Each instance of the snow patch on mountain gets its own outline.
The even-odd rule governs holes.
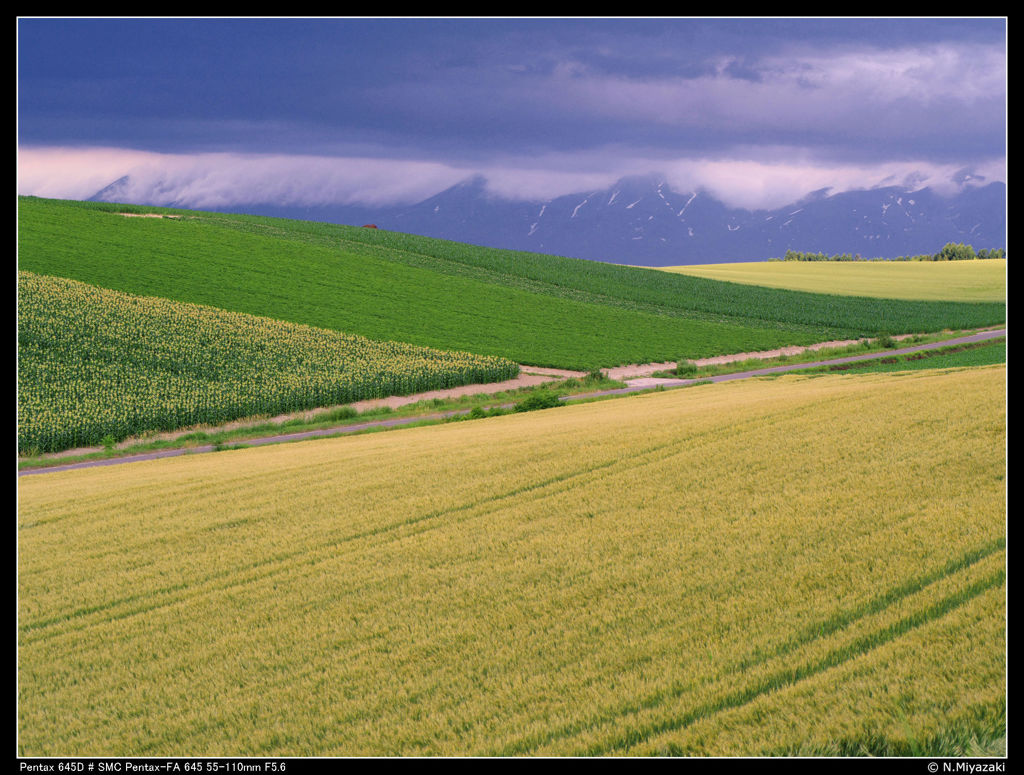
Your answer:
[[[683,214],[689,206],[697,196],[697,192],[693,192],[681,210],[678,212],[677,217],[682,217]]]

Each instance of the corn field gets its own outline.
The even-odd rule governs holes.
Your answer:
[[[247,416],[270,415],[379,397],[511,378],[518,373],[518,365],[504,358],[447,352],[395,342],[374,341],[358,336],[169,300],[129,295],[66,279],[19,272],[18,450],[45,452],[96,444],[109,435],[118,440],[143,433],[228,421]]]

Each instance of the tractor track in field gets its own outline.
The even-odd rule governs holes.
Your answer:
[[[632,393],[659,387],[670,388],[710,382],[717,383],[825,366],[839,365],[930,350],[960,344],[967,344],[1005,336],[1006,328],[997,328],[935,342],[871,353],[768,367],[707,377],[687,378],[659,378],[650,375],[674,367],[674,363],[631,365],[606,370],[610,378],[625,381],[627,387],[561,397],[564,402]],[[208,445],[152,451],[147,453],[19,470],[19,476],[121,464],[192,454],[197,454],[235,447],[251,447],[346,434],[379,428],[395,427],[430,420],[439,420],[469,413],[467,409],[397,418],[388,418],[343,424],[334,427],[241,440],[223,445]],[[373,399],[351,405],[359,411],[383,405],[395,407],[431,398],[504,391],[515,387],[540,384],[553,378],[583,377],[585,372],[522,366],[523,374],[514,380],[486,385],[472,385],[410,396]],[[694,361],[699,365],[763,358],[854,343],[850,342],[833,342],[799,348],[792,347],[758,353],[746,353]],[[75,450],[79,455],[90,450]],[[513,404],[503,404],[504,409]]]

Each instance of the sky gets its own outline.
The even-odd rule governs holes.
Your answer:
[[[778,207],[825,187],[835,192],[897,183],[950,191],[965,179],[970,184],[1006,180],[1006,18],[243,18],[21,18],[17,20],[18,194],[83,200],[126,174],[134,202],[213,209],[261,202],[284,205],[415,203],[473,175],[482,175],[495,196],[536,200],[603,187],[626,175],[657,173],[678,191],[705,190],[733,207]]]

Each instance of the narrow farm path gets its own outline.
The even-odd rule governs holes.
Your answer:
[[[676,363],[647,364],[608,370],[610,377],[616,371],[626,376],[611,377],[626,382],[627,387],[571,396],[573,400],[636,392],[659,386],[670,387],[690,385],[699,382],[723,382],[822,366],[868,360],[882,356],[897,355],[986,340],[1007,335],[1005,327],[979,331],[973,334],[925,344],[886,350],[884,354],[878,352],[817,361],[796,363],[694,379],[675,379],[650,377],[655,372],[673,368]],[[410,396],[374,400],[379,401],[399,400],[398,406],[430,398],[452,397],[465,394],[496,393],[516,387],[539,384],[557,379],[585,376],[583,372],[522,366],[523,373],[517,379],[482,385],[472,385]],[[431,419],[440,419],[466,413],[470,410],[454,410],[441,413],[349,423],[329,428],[244,440],[244,446],[257,446],[348,433],[371,428],[400,426]],[[214,444],[183,449],[169,449],[136,455],[22,470],[19,476],[117,464],[214,451]],[[726,360],[706,359],[695,363],[720,363],[775,356],[848,344],[844,342],[726,356]],[[74,450],[62,454],[83,454],[103,448]],[[373,402],[361,402],[352,406],[368,408]]]
[[[845,347],[871,341],[870,338],[835,340],[804,346],[790,346],[769,350],[739,353],[692,360],[697,366],[718,365],[748,360],[773,358],[781,356],[790,356],[804,353]],[[606,370],[610,379],[626,381],[636,378],[647,377],[657,372],[676,368],[677,362],[656,363],[625,365]],[[892,336],[894,341],[901,341],[910,338],[913,334]]]

